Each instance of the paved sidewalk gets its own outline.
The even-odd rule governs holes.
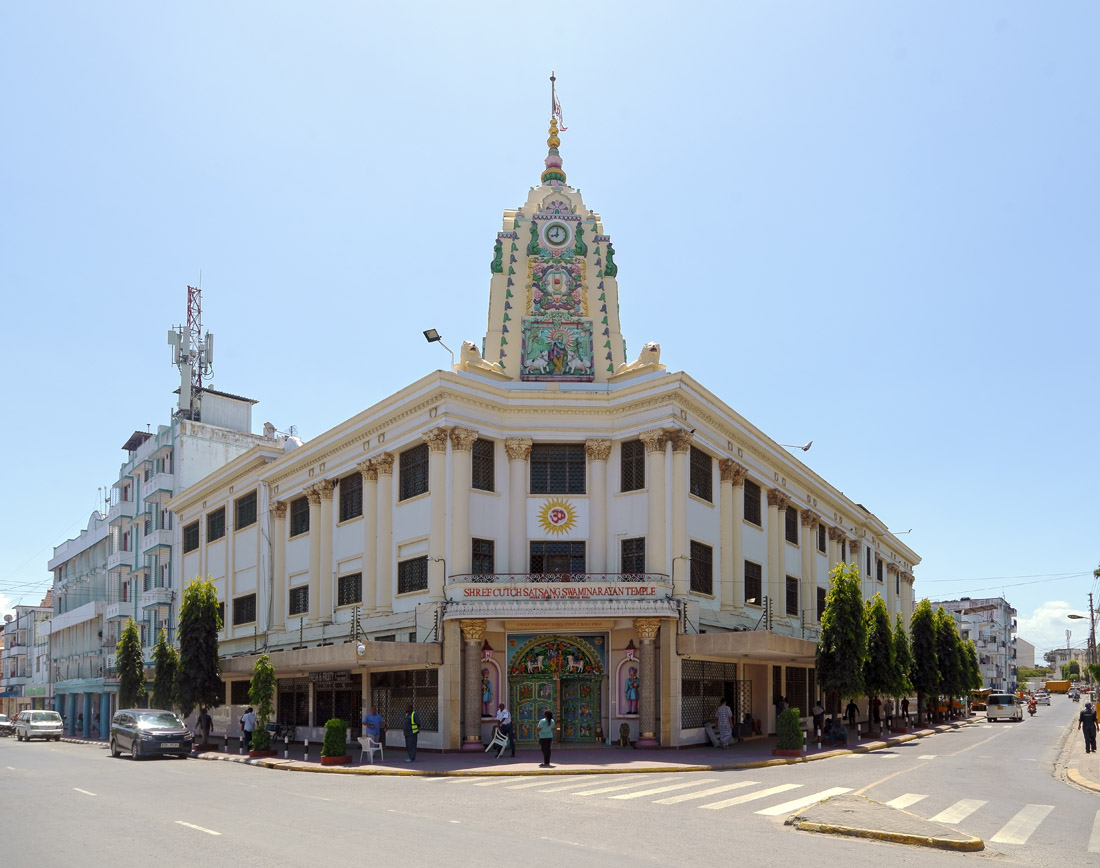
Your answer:
[[[1066,768],[1066,776],[1073,782],[1085,788],[1095,791],[1100,793],[1100,756],[1097,752],[1085,753],[1083,734],[1077,731],[1077,719],[1075,715],[1070,724],[1071,729],[1066,738],[1065,749],[1060,759]]]

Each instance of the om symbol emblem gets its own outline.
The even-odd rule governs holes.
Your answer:
[[[559,499],[552,499],[545,502],[539,510],[538,521],[542,530],[549,534],[558,535],[569,533],[576,526],[577,520],[576,509],[570,501]]]

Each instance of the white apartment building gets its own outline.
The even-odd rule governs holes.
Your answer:
[[[984,686],[999,691],[1011,692],[1017,690],[1016,610],[1002,598],[976,598],[964,597],[958,600],[932,602],[932,608],[941,607],[957,615],[959,619],[961,638],[974,640]]]
[[[22,709],[51,707],[48,703],[48,652],[47,637],[51,612],[49,592],[38,606],[18,605],[14,607],[14,615],[7,615],[0,638],[0,710],[10,717]]]

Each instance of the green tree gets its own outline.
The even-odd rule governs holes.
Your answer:
[[[174,648],[168,643],[165,630],[161,628],[153,654],[155,665],[152,698],[153,705],[158,708],[165,709],[173,709],[177,704],[177,689],[176,680],[178,669],[178,655]]]
[[[277,686],[277,680],[268,655],[263,653],[255,662],[249,689],[249,699],[257,716],[257,726],[252,736],[251,745],[253,750],[265,750],[270,747],[271,739],[267,726],[273,710],[273,699]]]
[[[1094,683],[1100,683],[1100,663],[1088,664],[1088,670]]]
[[[929,602],[926,597],[918,603],[911,618],[909,635],[912,660],[909,677],[917,696],[917,724],[922,725],[926,696],[938,694],[939,680],[939,672],[936,651],[936,641],[935,618]]]
[[[1078,678],[1080,675],[1080,667],[1078,661],[1074,660],[1071,660],[1062,666],[1061,671],[1063,680],[1069,680]]]
[[[146,699],[146,688],[144,670],[144,657],[139,633],[136,625],[131,617],[124,629],[116,646],[116,665],[119,681],[119,703],[122,708],[132,708],[144,706]]]
[[[876,593],[865,605],[864,616],[867,642],[863,666],[863,677],[864,687],[870,701],[869,709],[875,697],[889,694],[898,679],[895,670],[895,656],[887,609],[880,594]]]
[[[935,643],[939,674],[938,692],[952,700],[967,690],[968,680],[966,674],[961,641],[954,618],[951,613],[940,607],[934,615]]]
[[[825,693],[831,714],[839,713],[840,697],[855,698],[863,693],[862,669],[866,650],[866,631],[858,566],[839,564],[830,572],[830,585],[821,619],[821,631],[816,654],[816,670],[817,682]]]
[[[196,706],[214,708],[220,706],[223,692],[220,670],[217,635],[222,626],[222,621],[218,608],[217,590],[212,581],[196,579],[187,584],[184,590],[179,619],[179,665],[177,679],[179,707],[184,717],[188,716]]]
[[[966,640],[963,644],[965,655],[965,659],[968,682],[967,686],[969,690],[976,690],[982,687],[984,680],[981,673],[976,646],[973,640]]]
[[[900,713],[900,698],[908,696],[913,689],[910,674],[913,660],[908,636],[902,616],[898,612],[893,635],[893,644],[895,664],[895,671],[897,678],[891,689],[892,696],[899,700],[898,710]]]

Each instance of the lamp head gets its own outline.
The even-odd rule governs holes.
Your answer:
[[[426,340],[428,343],[441,341],[441,336],[436,329],[429,329],[424,331],[423,332]]]

